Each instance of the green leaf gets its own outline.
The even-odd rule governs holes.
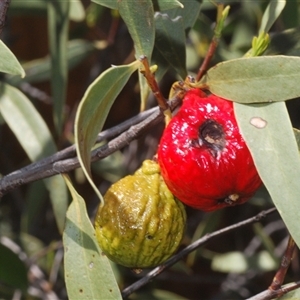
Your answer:
[[[116,98],[127,82],[132,73],[137,70],[140,64],[140,61],[135,61],[129,65],[115,66],[110,68],[101,74],[89,87],[86,91],[84,96],[78,108],[75,121],[75,141],[78,157],[82,168],[90,183],[99,197],[102,200],[102,196],[93,182],[91,177],[90,158],[90,153],[91,149],[94,145],[97,135],[102,128],[110,109]]]
[[[286,295],[280,296],[280,300],[296,300],[300,299],[300,288],[298,287],[297,289],[285,294]],[[287,285],[284,285],[281,287],[284,291],[284,289],[289,287],[291,285],[289,284],[285,284]]]
[[[24,292],[26,292],[28,284],[27,273],[27,269],[23,261],[21,261],[17,254],[5,246],[0,243],[0,282],[5,284],[10,287],[16,289],[20,289]]]
[[[122,299],[120,292],[112,271],[110,264],[108,260],[99,247],[95,235],[95,231],[88,217],[84,200],[75,190],[67,175],[63,175],[67,185],[71,193],[73,200],[68,210],[67,214],[66,227],[63,236],[63,241],[65,252],[64,260],[65,274],[65,278],[69,300],[102,299],[114,299],[112,300]]]
[[[4,119],[20,143],[22,147],[27,154],[31,161],[36,161],[41,158],[46,157],[56,152],[56,147],[51,134],[45,122],[27,97],[17,89],[7,84],[2,83],[0,87],[0,112]],[[62,233],[64,223],[68,200],[66,188],[63,181],[55,176],[44,180],[44,181],[49,192],[58,227]]]
[[[287,110],[284,102],[277,102],[270,104],[258,104],[246,105],[234,103],[236,117],[242,134],[246,141],[252,155],[259,174],[290,233],[299,247],[300,243],[299,221],[300,217],[300,206],[299,202],[300,188],[299,180],[300,176],[300,160],[298,148]]]
[[[265,56],[261,57],[241,58],[220,63],[209,70],[204,78],[204,82],[212,93],[230,100],[242,103],[251,103],[268,102],[283,101],[289,99],[295,98],[300,96],[300,87],[299,83],[300,73],[300,58],[287,56]]]
[[[77,22],[84,21],[85,17],[85,13],[83,5],[81,1],[82,0],[72,1],[70,1],[70,20]]]
[[[274,23],[278,18],[280,15],[286,4],[286,1],[284,0],[279,0],[281,1],[275,0],[271,0],[266,9],[262,18],[261,25],[259,30],[260,34],[262,32],[269,32],[269,31]]]
[[[45,184],[47,189],[49,192],[53,210],[56,220],[57,225],[60,233],[62,233],[65,225],[65,217],[68,206],[68,195],[66,186],[64,181],[60,175],[56,175],[45,179],[43,180]]]
[[[63,125],[63,110],[65,103],[68,73],[67,58],[67,48],[69,21],[70,1],[59,0],[57,1],[47,1],[48,7],[48,30],[50,50],[51,60],[51,84],[52,96],[54,103],[54,123],[57,131],[59,135]]]
[[[25,77],[25,72],[15,56],[14,55],[4,43],[0,40],[0,58],[1,56],[0,70],[1,72],[22,76],[20,77]]]
[[[118,0],[91,0],[94,2],[103,6],[107,7],[111,9],[117,9],[118,7]]]
[[[153,5],[151,0],[142,0],[138,1],[125,0],[121,1],[118,1],[118,9],[121,16],[127,26],[134,43],[135,53],[136,58],[139,59],[141,55],[146,55],[150,63],[151,61],[151,57],[154,45],[155,32],[154,25],[154,10]]]
[[[156,13],[155,18],[156,35],[155,40],[155,47],[161,54],[169,64],[182,79],[186,78],[187,73],[186,69],[185,34],[182,18],[178,17],[172,20],[165,14]]]
[[[190,30],[194,25],[196,21],[199,16],[202,2],[201,0],[182,0],[180,1],[183,6],[183,8],[179,8],[170,10],[166,13],[169,15],[170,19],[173,19],[179,16],[181,16],[183,21],[183,27],[184,27],[186,31]]]
[[[153,1],[154,7],[156,11],[162,11],[177,8],[184,8],[184,5],[180,2],[176,0],[167,0],[169,1],[161,0],[156,0],[158,1]]]
[[[51,134],[45,122],[28,98],[21,92],[17,89],[7,84],[2,83],[0,86],[0,112],[8,125],[13,132],[31,161],[37,161],[37,160],[50,155],[56,152],[56,147]]]
[[[253,256],[249,257],[244,254],[244,253],[236,251],[232,251],[224,254],[215,255],[212,261],[212,269],[219,272],[234,273],[245,273],[251,269],[267,271],[271,271],[277,269],[278,265],[267,251],[262,251]]]

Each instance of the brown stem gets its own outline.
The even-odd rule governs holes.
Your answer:
[[[142,56],[140,59],[145,69],[141,70],[141,72],[144,76],[145,77],[150,88],[154,95],[157,100],[159,107],[163,110],[161,111],[165,111],[169,109],[169,106],[167,101],[162,94],[160,90],[157,82],[153,73],[150,69],[149,63],[147,58],[146,56]]]
[[[293,257],[293,254],[296,246],[295,242],[291,236],[290,235],[287,247],[283,256],[282,259],[280,267],[275,275],[271,284],[269,288],[271,290],[275,290],[275,291],[280,289],[282,285],[284,280],[289,266]]]
[[[216,38],[214,37],[211,42],[207,53],[203,62],[200,67],[196,77],[196,81],[199,81],[205,74],[209,67],[209,65],[213,57],[219,42],[219,38]]]

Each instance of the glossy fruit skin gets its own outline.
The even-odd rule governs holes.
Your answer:
[[[96,238],[102,251],[106,254],[108,258],[117,263],[130,268],[143,268],[152,267],[160,264],[169,258],[177,249],[183,237],[185,229],[186,215],[184,205],[174,197],[168,189],[160,174],[160,169],[158,163],[147,159],[138,170],[132,175],[127,176],[112,185],[104,196],[105,204],[99,207],[96,214],[95,223]]]
[[[201,89],[190,89],[183,99],[183,103],[177,114],[173,117],[163,133],[158,150],[158,161],[160,165],[162,175],[168,187],[173,194],[184,203],[192,207],[205,211],[211,211],[225,207],[243,203],[249,199],[261,185],[261,181],[248,148],[239,130],[234,114],[232,102],[211,94],[207,96]],[[218,136],[214,141],[206,134],[209,127],[213,137]]]

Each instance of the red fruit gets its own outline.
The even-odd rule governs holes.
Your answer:
[[[161,173],[168,187],[173,194],[184,203],[197,209],[211,211],[225,207],[243,203],[249,199],[261,185],[261,180],[256,169],[250,153],[237,125],[233,109],[233,103],[214,95],[207,96],[199,89],[191,89],[184,97],[183,104],[177,114],[173,117],[165,130],[161,139],[158,151],[158,159],[161,169]]]

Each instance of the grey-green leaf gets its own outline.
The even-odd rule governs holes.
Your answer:
[[[50,155],[56,152],[56,147],[51,134],[45,122],[28,98],[21,92],[17,89],[7,84],[2,83],[0,86],[0,112],[8,125],[13,132],[31,161],[37,161],[37,160]]]
[[[90,167],[90,153],[92,146],[93,148],[98,133],[102,128],[110,109],[116,98],[127,82],[133,72],[138,69],[140,63],[139,61],[135,61],[129,65],[115,66],[110,68],[101,74],[89,87],[86,91],[77,111],[75,122],[75,141],[78,157],[82,168],[90,183],[101,200],[102,196],[92,181]]]
[[[269,31],[274,23],[278,18],[280,15],[286,4],[286,1],[284,0],[279,0],[281,1],[275,0],[271,0],[266,9],[262,18],[261,24],[259,32],[269,32]]]
[[[65,252],[64,260],[65,274],[65,278],[69,300],[101,299],[114,300],[122,299],[120,292],[108,260],[99,247],[96,238],[94,229],[88,217],[84,200],[76,191],[72,185],[68,177],[64,175],[65,180],[71,193],[73,200],[68,209],[65,230],[63,236],[63,241]]]
[[[118,0],[91,0],[94,2],[103,6],[107,7],[111,9],[117,9],[118,7]]]
[[[162,11],[177,8],[184,8],[183,4],[179,1],[175,0],[167,0],[169,1],[161,0],[156,0],[158,1],[154,1],[154,6],[155,10]]]
[[[243,136],[245,139],[252,155],[259,174],[281,216],[294,240],[300,247],[300,234],[299,230],[300,208],[299,196],[300,194],[300,186],[299,182],[300,174],[300,158],[298,148],[284,101],[270,104],[258,104],[246,105],[235,103],[234,105],[237,121]]]
[[[77,22],[84,21],[85,15],[85,13],[83,5],[81,1],[82,0],[72,1],[70,1],[70,20]]]
[[[174,19],[170,19],[167,14],[155,13],[155,25],[156,29],[155,46],[155,50],[159,51],[164,58],[175,71],[183,80],[187,74],[186,66],[185,37],[185,32],[182,18],[178,17]]]
[[[67,55],[67,48],[69,23],[70,1],[59,0],[57,1],[47,1],[48,23],[48,31],[51,61],[51,88],[53,101],[54,113],[53,117],[57,132],[60,134],[63,124],[63,110],[65,103],[68,76]]]
[[[0,70],[1,72],[16,75],[23,77],[25,76],[25,72],[24,70],[15,56],[4,43],[0,40],[0,58],[1,56]]]
[[[154,45],[155,32],[154,25],[154,10],[153,5],[151,0],[144,0],[136,1],[124,0],[118,2],[118,9],[121,16],[128,28],[128,30],[133,40],[134,44],[136,58],[139,59],[141,55],[146,55],[150,63],[151,57]]]
[[[55,153],[57,149],[51,134],[45,122],[27,97],[17,89],[7,84],[1,84],[0,105],[0,112],[1,114],[32,162]],[[65,220],[65,213],[67,208],[68,198],[65,184],[60,177],[55,176],[44,180],[44,181],[49,192],[57,224],[60,231],[62,232]]]
[[[204,82],[212,93],[233,101],[243,103],[251,103],[268,102],[283,101],[289,99],[295,98],[300,96],[300,87],[299,83],[300,73],[300,57],[284,56],[265,56],[261,57],[241,58],[220,63],[209,70],[204,78]]]

